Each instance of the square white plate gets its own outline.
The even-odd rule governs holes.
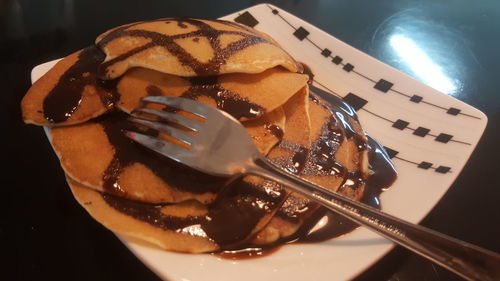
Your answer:
[[[316,86],[343,98],[357,109],[359,117],[366,131],[385,146],[399,173],[398,180],[381,197],[384,211],[417,224],[440,199],[461,171],[485,129],[487,118],[481,111],[429,87],[367,55],[342,42],[310,24],[272,5],[261,4],[221,18],[248,24],[271,35],[296,59],[307,64],[315,75]],[[255,259],[231,261],[208,255],[182,254],[164,251],[120,238],[127,247],[152,270],[162,278],[173,281],[187,281],[216,280],[222,281],[245,280],[343,280],[352,278],[373,263],[391,249],[393,244],[362,227],[342,237],[321,243],[287,245],[271,255]],[[52,67],[56,60],[34,67],[31,81],[35,81]]]

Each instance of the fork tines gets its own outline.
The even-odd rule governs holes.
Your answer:
[[[202,126],[201,122],[194,119],[183,116],[178,113],[141,107],[134,110],[131,115],[134,116],[129,118],[130,121],[165,134],[189,146],[192,145],[194,135],[185,130],[179,129],[178,125],[197,133],[201,130]],[[170,106],[197,116],[203,118],[207,115],[205,108],[199,106],[196,102],[187,99],[170,97],[150,96],[142,99],[142,101]],[[138,132],[126,131],[125,135],[131,139],[143,145],[160,153],[165,153],[167,149],[171,154],[173,150],[179,150],[179,148],[186,148],[185,146],[181,146],[157,137],[143,134]],[[150,121],[151,116],[154,120]]]

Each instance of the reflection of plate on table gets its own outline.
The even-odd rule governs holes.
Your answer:
[[[268,4],[261,4],[222,18],[236,21],[250,25],[271,35],[296,59],[307,64],[315,75],[314,85],[342,98],[356,108],[363,127],[376,139],[385,146],[399,173],[399,177],[395,184],[381,196],[384,211],[415,223],[421,220],[440,199],[458,175],[477,143],[487,123],[487,118],[483,113],[472,107],[432,89],[334,38],[321,30],[286,12]],[[366,229],[358,229],[347,235],[323,243],[286,245],[273,254],[261,258],[231,261],[208,255],[180,254],[161,250],[119,237],[128,248],[150,268],[162,278],[170,280],[256,280],[344,280],[355,276],[391,249],[391,243]],[[32,81],[36,80],[54,65],[54,61],[35,67],[32,72]]]

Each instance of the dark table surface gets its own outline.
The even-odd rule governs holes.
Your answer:
[[[23,124],[20,112],[20,100],[30,85],[30,70],[36,65],[68,54],[91,44],[97,35],[109,28],[134,21],[174,16],[216,18],[245,8],[261,2],[240,0],[212,1],[123,0],[117,1],[73,0],[0,0],[0,7],[0,103],[1,141],[3,149],[0,234],[0,278],[4,280],[160,280],[130,252],[115,236],[92,219],[75,201],[66,184],[63,172],[41,128]],[[398,0],[363,1],[359,0],[283,0],[269,2],[300,17],[353,46],[419,79],[423,80],[388,47],[387,35],[397,30],[415,38],[432,60],[441,67],[443,73],[460,86],[447,93],[483,111],[490,118],[485,133],[463,171],[441,201],[421,223],[425,226],[500,253],[500,220],[498,172],[500,113],[500,2],[493,0],[464,1]],[[453,274],[397,246],[387,255],[359,276],[355,280],[461,280]]]

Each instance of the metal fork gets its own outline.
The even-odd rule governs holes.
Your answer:
[[[188,149],[163,140],[136,132],[127,131],[126,135],[133,140],[167,157],[205,173],[221,176],[231,176],[249,174],[256,175],[276,182],[328,208],[402,246],[444,267],[468,280],[500,280],[500,255],[496,253],[442,234],[419,225],[410,223],[359,202],[350,199],[298,177],[273,165],[258,151],[247,131],[236,119],[224,112],[192,100],[181,98],[152,96],[143,98],[144,102],[162,104],[203,117],[204,123],[172,112],[140,108],[135,111],[153,115],[163,120],[175,123],[194,131],[195,135],[173,127],[164,122],[156,122],[139,118],[131,118],[132,121],[167,134],[190,146]]]

